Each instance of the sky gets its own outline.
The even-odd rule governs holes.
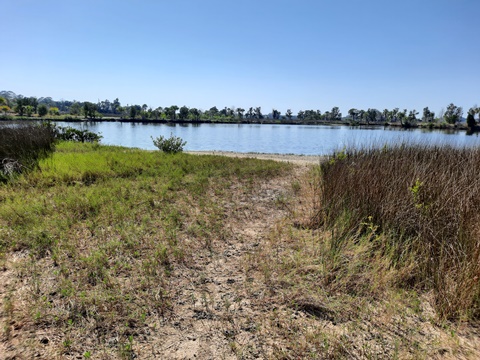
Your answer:
[[[0,62],[0,90],[8,90],[27,96],[94,102],[118,98],[122,104],[146,104],[153,108],[173,105],[193,107],[206,110],[212,107],[261,107],[266,114],[274,107],[282,112],[312,109],[324,112],[337,105],[345,116],[350,108],[405,109],[421,111],[426,106],[437,113],[451,102],[467,110],[480,102],[480,0],[152,0],[0,0],[0,32],[2,39]]]

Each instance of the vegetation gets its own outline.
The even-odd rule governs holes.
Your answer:
[[[320,167],[320,180],[319,208],[311,223],[312,227],[326,226],[335,231],[335,251],[341,251],[344,241],[367,235],[374,244],[376,253],[389,263],[388,268],[399,270],[402,275],[394,280],[400,285],[419,290],[430,289],[434,291],[436,309],[444,318],[477,318],[480,314],[480,283],[474,280],[480,278],[480,243],[478,231],[480,208],[479,177],[480,165],[478,161],[480,149],[458,149],[447,147],[405,146],[401,145],[390,148],[355,150],[339,153]]]
[[[35,168],[41,159],[46,157],[54,150],[55,136],[53,129],[48,126],[17,123],[0,127],[0,182],[11,178],[17,174]]]
[[[63,141],[69,141],[80,142],[85,143],[83,142],[95,143],[100,141],[102,137],[101,135],[90,131],[85,129],[82,130],[71,127],[65,127],[50,125],[54,126],[54,130],[56,139]]]
[[[177,137],[172,134],[169,138],[165,138],[164,136],[160,136],[156,138],[152,138],[154,144],[159,150],[164,152],[167,153],[176,153],[181,152],[183,151],[183,147],[186,145],[186,141],[184,141],[179,137]]]
[[[232,187],[251,194],[265,180],[286,175],[292,168],[289,164],[251,159],[233,159],[216,156],[173,155],[86,143],[65,142],[59,144],[53,156],[40,162],[38,170],[24,174],[13,182],[0,186],[0,261],[22,279],[22,286],[4,283],[6,294],[4,319],[6,325],[2,329],[2,341],[8,341],[15,327],[24,354],[29,358],[39,351],[41,358],[72,357],[85,355],[104,358],[132,358],[138,343],[150,338],[167,319],[174,319],[177,298],[184,289],[177,286],[189,269],[198,273],[197,255],[209,260],[230,233],[226,217],[232,210],[226,204],[234,203]],[[13,259],[12,254],[27,254],[14,264],[5,259]],[[51,329],[56,335],[44,340],[44,329]],[[29,338],[29,333],[40,334],[38,339]]]
[[[96,103],[71,101],[64,100],[56,101],[49,97],[44,98],[26,97],[5,91],[0,91],[0,110],[4,112],[4,118],[12,111],[19,117],[44,116],[46,106],[52,118],[59,119],[68,115],[72,119],[78,119],[82,118],[94,120],[105,118],[135,121],[192,122],[219,122],[246,123],[271,122],[275,123],[290,122],[310,124],[333,123],[356,125],[383,125],[387,124],[396,126],[409,127],[423,126],[431,128],[444,128],[456,126],[462,119],[463,111],[461,107],[451,104],[436,117],[434,112],[430,111],[428,107],[424,107],[421,118],[415,109],[406,109],[400,110],[399,108],[379,110],[370,108],[365,110],[352,108],[348,110],[348,116],[343,117],[338,106],[323,112],[319,109],[313,109],[299,110],[296,115],[288,108],[283,116],[280,110],[274,108],[267,114],[258,106],[253,106],[245,109],[240,107],[226,107],[218,109],[216,105],[206,110],[174,105],[162,107],[151,107],[146,104],[141,105],[137,104],[122,106],[118,98],[112,101],[107,99]],[[480,116],[480,107],[474,106],[468,111],[474,116]]]
[[[54,358],[59,357],[126,358],[152,356],[156,344],[165,350],[164,336],[177,333],[188,339],[191,321],[208,326],[209,336],[214,333],[228,349],[224,356],[277,358],[426,358],[444,354],[476,358],[479,349],[468,352],[468,323],[478,321],[480,314],[478,219],[478,150],[414,146],[351,150],[336,153],[321,164],[293,177],[291,164],[250,159],[158,153],[89,143],[61,142],[51,157],[40,160],[37,168],[0,186],[0,268],[4,284],[1,341],[22,343],[24,357]],[[247,238],[255,227],[265,229]],[[215,293],[229,284],[228,291]],[[244,254],[236,260],[232,252]]]
[[[274,227],[266,242],[248,262],[248,277],[260,273],[270,295],[268,302],[276,303],[280,315],[265,322],[269,336],[277,335],[273,358],[434,358],[442,354],[453,357],[478,358],[478,354],[462,346],[458,328],[468,329],[468,323],[477,324],[480,318],[480,255],[479,219],[480,199],[478,178],[480,149],[456,149],[448,147],[398,146],[380,149],[351,149],[336,153],[292,184],[292,198],[281,199],[290,216]],[[442,331],[450,334],[433,341]]]

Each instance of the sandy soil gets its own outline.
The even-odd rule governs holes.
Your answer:
[[[324,156],[312,155],[302,155],[280,154],[253,153],[226,152],[224,151],[188,151],[187,153],[191,154],[200,155],[217,155],[233,157],[244,158],[255,158],[265,160],[271,160],[288,162],[296,164],[304,165],[309,164],[318,164],[321,160],[325,158]]]

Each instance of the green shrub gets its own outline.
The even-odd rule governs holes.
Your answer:
[[[101,135],[87,130],[82,130],[76,129],[72,127],[64,127],[56,126],[55,129],[56,139],[64,141],[72,141],[85,143],[86,142],[92,143],[99,142],[102,137]]]
[[[179,137],[177,137],[172,134],[169,138],[165,138],[164,136],[160,136],[156,138],[151,137],[155,146],[160,150],[166,153],[176,153],[181,152],[183,151],[183,147],[186,145],[186,141],[184,141]]]

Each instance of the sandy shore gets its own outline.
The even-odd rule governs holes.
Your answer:
[[[281,161],[304,165],[309,164],[319,164],[320,161],[325,158],[324,156],[312,155],[296,155],[256,153],[240,153],[236,152],[214,151],[187,151],[187,153],[197,155],[217,155],[233,157],[246,158],[255,158],[265,160],[270,160]]]

